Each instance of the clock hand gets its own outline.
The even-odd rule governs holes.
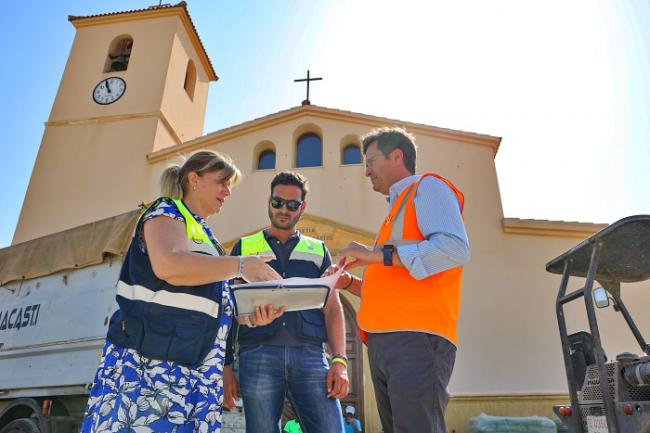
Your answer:
[[[106,87],[108,92],[111,93],[112,93],[110,87],[109,88],[108,78],[105,82]]]

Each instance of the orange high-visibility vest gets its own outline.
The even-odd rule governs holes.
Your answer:
[[[366,332],[414,331],[439,335],[458,345],[457,326],[460,302],[462,267],[458,266],[430,276],[421,280],[415,280],[404,266],[385,266],[380,263],[368,265],[365,270],[361,294],[361,303],[357,318],[363,342],[366,342]],[[464,196],[451,182],[435,174],[423,174],[420,179],[404,189],[393,205],[379,230],[375,245],[382,245],[390,241],[397,246],[409,243],[417,243],[425,239],[418,227],[414,199],[415,193],[419,184],[425,177],[432,176],[442,181],[450,187],[455,194],[460,204],[461,214],[464,206]],[[404,224],[400,232],[400,220]]]

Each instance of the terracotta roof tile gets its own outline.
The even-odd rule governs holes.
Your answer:
[[[183,1],[175,5],[167,4],[163,4],[159,6],[152,6],[145,8],[128,10],[126,11],[111,12],[99,14],[80,16],[69,15],[68,17],[69,21],[73,21],[81,19],[103,17],[107,16],[122,15],[126,14],[135,13],[160,9],[166,9],[178,7],[184,7],[186,10],[186,3],[187,2]]]

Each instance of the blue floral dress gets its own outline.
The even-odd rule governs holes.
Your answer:
[[[91,389],[81,431],[85,433],[151,433],[155,432],[184,433],[193,432],[197,433],[220,432],[223,395],[223,371],[227,337],[233,318],[233,305],[230,291],[227,285],[222,292],[222,311],[217,338],[212,349],[206,357],[203,364],[197,367],[189,368],[170,361],[161,361],[144,357],[134,350],[116,346],[107,340],[103,349],[100,364]],[[157,216],[165,216],[184,222],[183,217],[169,201],[163,200],[159,205],[144,216],[144,221]],[[211,239],[218,244],[204,220],[194,214],[196,219],[205,229]],[[144,242],[139,238],[141,248],[145,248]]]

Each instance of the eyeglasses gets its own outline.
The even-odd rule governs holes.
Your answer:
[[[294,212],[298,210],[303,202],[298,200],[286,200],[275,196],[271,198],[271,206],[276,209],[280,209],[286,204],[288,211]]]

